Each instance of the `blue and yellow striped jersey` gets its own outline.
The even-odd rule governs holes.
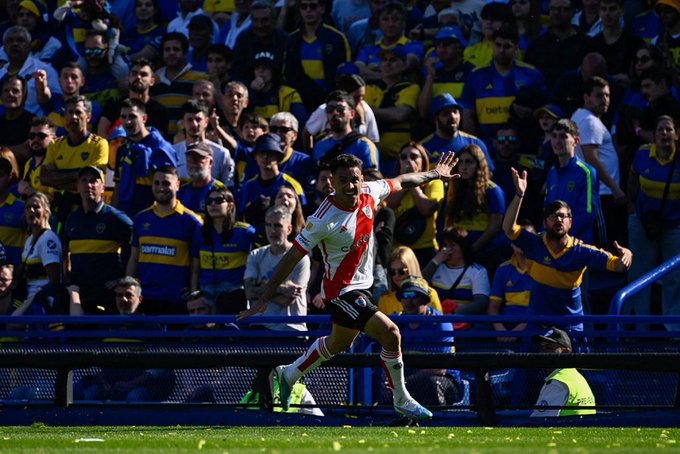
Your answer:
[[[529,302],[531,285],[531,278],[526,270],[523,271],[518,268],[516,260],[514,256],[510,260],[503,263],[496,269],[491,287],[490,300],[494,300],[499,301],[503,304],[501,314],[516,314],[525,313]]]
[[[4,247],[8,263],[16,266],[20,263],[21,254],[27,235],[24,225],[24,202],[18,199],[10,192],[4,201],[0,205],[0,241]]]
[[[639,176],[640,189],[635,200],[636,213],[639,215],[647,211],[660,209],[664,191],[671,169],[673,168],[673,174],[663,210],[662,219],[657,220],[667,226],[675,226],[680,225],[680,166],[677,162],[673,167],[677,147],[667,160],[663,160],[657,155],[656,146],[652,144],[641,147],[636,153],[633,161],[632,168]]]
[[[256,239],[256,232],[254,227],[244,222],[236,222],[226,243],[222,243],[222,236],[212,226],[212,244],[206,245],[203,239],[202,230],[197,230],[195,241],[198,245],[198,257],[200,261],[199,286],[215,286],[227,283],[236,288],[243,286],[243,279],[248,255]]]

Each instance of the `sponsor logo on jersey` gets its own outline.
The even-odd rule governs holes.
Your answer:
[[[164,245],[149,244],[141,245],[141,252],[145,254],[159,255],[172,257],[176,256],[176,247]]]

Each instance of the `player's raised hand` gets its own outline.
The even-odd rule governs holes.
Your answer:
[[[458,159],[453,151],[449,151],[441,156],[434,169],[439,175],[443,179],[453,179],[460,178],[460,174],[454,174],[453,171],[454,167],[458,164]]]

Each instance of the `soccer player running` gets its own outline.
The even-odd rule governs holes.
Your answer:
[[[370,289],[373,282],[373,260],[374,239],[372,233],[376,207],[392,192],[415,187],[436,179],[459,178],[452,171],[458,161],[453,152],[447,152],[431,171],[403,174],[391,179],[365,182],[361,173],[363,162],[353,155],[341,154],[330,162],[334,192],[325,199],[314,214],[308,218],[306,226],[294,241],[294,246],[285,254],[274,271],[262,296],[251,308],[239,314],[239,319],[261,312],[299,261],[318,244],[322,251],[325,271],[322,286],[322,296],[333,323],[331,334],[317,339],[304,354],[290,365],[279,366],[275,369],[280,385],[280,399],[284,410],[288,407],[292,387],[301,377],[338,353],[347,350],[361,331],[375,338],[382,345],[381,360],[387,376],[388,384],[393,390],[394,406],[397,413],[417,421],[432,417],[432,413],[411,397],[405,386],[404,371],[400,346],[401,338],[398,327],[372,303]]]

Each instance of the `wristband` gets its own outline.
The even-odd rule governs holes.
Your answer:
[[[524,196],[524,193],[520,194],[521,193],[516,192],[516,197],[521,198],[525,197]]]

